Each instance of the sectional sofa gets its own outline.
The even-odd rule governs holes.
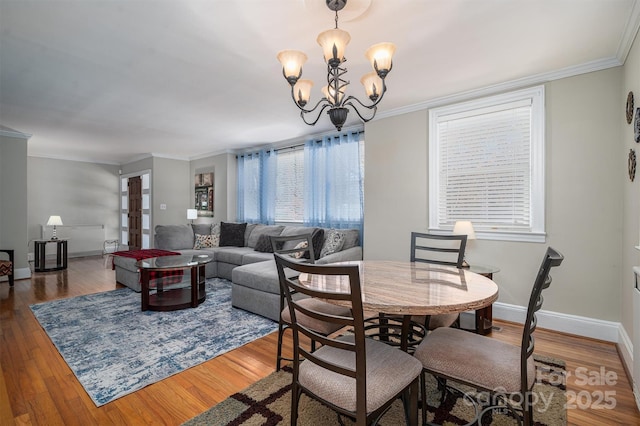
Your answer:
[[[219,277],[232,281],[232,305],[239,308],[276,320],[279,315],[279,286],[277,272],[270,243],[269,236],[286,236],[311,234],[318,264],[323,264],[362,259],[362,250],[358,229],[337,229],[274,225],[227,223],[218,224],[170,225],[159,225],[155,227],[154,244],[156,249],[172,250],[184,254],[212,253],[215,259],[206,265],[205,273],[207,278]],[[114,261],[117,282],[131,288],[136,291],[140,291],[140,279],[138,270],[135,266],[135,260],[127,257],[115,256]]]

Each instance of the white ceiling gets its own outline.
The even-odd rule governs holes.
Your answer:
[[[318,100],[326,71],[316,34],[334,26],[334,17],[321,0],[39,0],[0,0],[0,124],[32,135],[28,145],[29,155],[121,164],[150,155],[189,159],[224,151],[295,140],[332,129],[327,116],[314,127],[306,126],[300,118],[276,57],[277,51],[290,48],[306,51],[309,59],[304,68],[304,77],[315,81],[312,103]],[[388,91],[378,110],[380,118],[485,89],[514,87],[623,64],[638,29],[640,14],[638,0],[349,0],[339,25],[353,37],[346,53],[350,93],[364,101],[364,92],[358,80],[370,69],[363,55],[369,45],[385,40],[397,44],[393,70],[387,79]],[[353,111],[348,125],[357,124]]]

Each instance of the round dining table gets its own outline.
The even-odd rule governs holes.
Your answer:
[[[400,261],[364,260],[337,263],[341,265],[357,265],[359,269],[363,307],[364,311],[404,316],[408,334],[409,319],[414,315],[432,315],[461,312],[481,309],[494,303],[498,297],[498,285],[487,277],[464,269],[434,264]],[[301,274],[298,279],[301,284],[313,289],[332,292],[350,292],[348,277]],[[329,302],[349,306],[349,301],[326,300]]]

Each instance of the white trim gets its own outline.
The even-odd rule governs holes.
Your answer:
[[[7,128],[0,128],[0,136],[10,137],[24,139],[29,139],[33,135]]]
[[[26,279],[31,277],[31,270],[28,266],[27,268],[15,268],[14,271],[14,280]],[[4,277],[0,277],[0,281],[8,281],[8,277],[6,276],[2,276]]]
[[[616,56],[619,61],[624,64],[632,46],[634,40],[640,28],[640,2],[634,0],[633,6],[626,25],[624,33],[618,47]]]
[[[525,88],[534,85],[543,84],[552,81],[607,69],[623,65],[621,61],[616,58],[606,58],[579,65],[573,66],[550,72],[538,74],[489,86],[457,93],[402,107],[378,112],[372,121],[441,106],[453,103],[467,101],[476,98],[494,95],[503,92]]]
[[[640,411],[640,394],[639,383],[635,383],[633,379],[634,375],[633,348],[633,344],[626,330],[621,324],[619,328],[619,335],[617,347],[620,354],[621,359],[630,375],[629,380],[631,383],[633,394],[638,408]]]
[[[617,344],[621,358],[621,360],[625,365],[631,376],[628,380],[633,381],[633,345],[632,341],[629,336],[624,327],[620,324],[618,331],[618,339]]]
[[[619,338],[620,323],[556,312],[541,310],[536,313],[538,321],[537,323],[539,327],[555,331],[617,343]],[[524,323],[526,316],[526,307],[498,302],[493,305],[493,318],[519,323]]]
[[[117,165],[121,165],[121,163],[112,161],[108,161],[97,159],[82,157],[64,156],[48,155],[50,154],[44,155],[34,154],[28,153],[28,157],[41,158],[58,160],[65,161],[71,161],[87,163],[96,164]]]
[[[441,205],[440,198],[440,145],[439,124],[460,116],[476,115],[485,110],[493,110],[497,108],[502,108],[506,105],[527,101],[531,107],[531,121],[530,125],[531,147],[529,162],[531,167],[530,198],[530,230],[510,231],[505,227],[494,231],[486,227],[479,229],[483,239],[487,239],[507,241],[545,242],[545,147],[546,143],[545,122],[545,85],[540,85],[519,90],[434,108],[429,110],[429,140],[428,144],[429,160],[429,211],[428,221],[430,230],[448,228],[441,226],[437,207]]]

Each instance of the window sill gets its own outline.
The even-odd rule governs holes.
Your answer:
[[[522,232],[513,232],[501,231],[489,232],[476,230],[475,232],[477,240],[485,240],[508,241],[522,242],[545,243],[546,241],[546,233]],[[436,234],[449,234],[452,232],[436,229],[430,229],[430,231]]]

